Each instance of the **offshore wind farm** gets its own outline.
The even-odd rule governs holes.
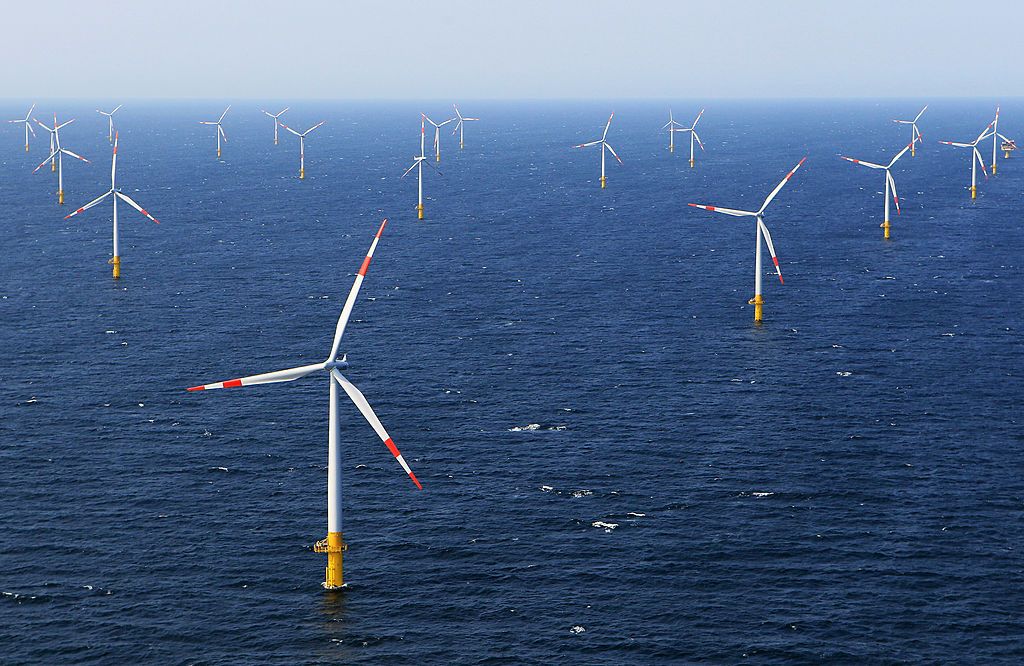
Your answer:
[[[140,95],[123,82],[67,97],[24,79],[0,107],[0,215],[10,235],[1,256],[0,454],[6,473],[0,489],[0,641],[12,662],[371,663],[1015,662],[1024,653],[1020,547],[1024,318],[1019,313],[1024,167],[1014,142],[1024,124],[1024,102],[1001,82],[954,98],[926,78],[891,89],[847,69],[847,92],[878,85],[877,94],[799,95],[798,85],[835,79],[812,61],[776,81],[787,95],[730,96],[694,80],[649,79],[658,93],[637,94],[613,64],[600,74],[609,87],[570,99],[576,75],[523,54],[521,67],[538,79],[508,78],[505,97],[474,75],[473,57],[421,71],[430,92],[367,100],[294,91],[292,76],[275,85],[273,62],[232,60],[230,80],[208,80],[219,96],[198,93],[205,79]],[[628,47],[620,58],[641,63],[662,19],[607,5]],[[519,86],[543,88],[546,76],[561,77],[561,93],[531,99]],[[744,70],[722,64],[709,74],[740,83]],[[566,8],[554,7],[545,20],[567,22]]]

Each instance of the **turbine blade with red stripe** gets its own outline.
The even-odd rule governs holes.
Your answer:
[[[391,452],[418,489],[422,490],[422,486],[374,412],[363,394],[345,377],[336,368],[331,371],[332,376],[345,391],[364,417]]]
[[[913,146],[913,141],[906,146],[894,157],[892,159],[888,165],[888,168],[890,168]]]
[[[254,385],[292,381],[325,368],[325,363],[313,364],[279,371],[244,377],[227,381],[189,387],[187,391],[213,390],[211,389],[232,388]]]
[[[727,215],[739,217],[756,216],[758,213],[734,209],[726,208],[690,203],[687,206],[699,208],[714,212],[722,213]]]
[[[758,214],[763,213],[764,211],[770,203],[792,177],[795,173],[806,160],[808,158],[804,157],[798,163],[790,172],[788,172],[784,178],[768,196],[759,210]]]
[[[69,214],[63,219],[68,219],[100,203],[108,196],[113,192],[111,190]]]
[[[886,174],[886,178],[889,184],[896,209],[899,216],[901,214],[898,195],[897,193],[894,179],[889,171],[887,169]]]
[[[387,223],[386,217],[382,222],[371,244],[367,254],[356,276],[352,287],[344,305],[336,326],[336,331],[328,361],[333,361],[337,355],[341,340],[360,288],[370,265],[373,254]]]
[[[137,203],[125,194],[119,191],[115,193],[117,196],[158,225],[159,221]]]
[[[614,111],[609,117],[605,128],[602,137],[603,141],[606,137],[608,132],[614,115]]]
[[[841,159],[865,166],[870,168],[877,169],[884,169],[886,168],[882,165],[868,162],[845,156],[840,156]]]
[[[87,163],[91,162],[87,159],[69,150],[65,149],[62,149],[59,151],[72,157],[76,158]]]
[[[623,164],[622,160],[619,157],[615,152],[613,148],[606,141],[604,144],[620,164]]]
[[[56,157],[60,150],[56,150],[49,156],[40,164],[33,170],[33,173],[37,172],[44,165],[51,160]]]
[[[774,264],[780,283],[784,284],[778,259],[774,249],[772,239],[767,227],[758,216],[757,222],[762,232]]]

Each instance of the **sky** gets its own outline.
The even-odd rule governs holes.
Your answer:
[[[1020,0],[957,1],[707,0],[700,2],[653,0],[441,0],[436,2],[317,0],[290,2],[255,0],[48,0],[44,3],[10,3],[1,11],[6,29],[0,42],[5,98],[174,99],[552,99],[981,97],[1020,96],[1024,87],[1024,3]]]

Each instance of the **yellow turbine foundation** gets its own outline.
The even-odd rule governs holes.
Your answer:
[[[55,162],[51,162],[51,172],[56,172],[56,164]]]
[[[64,205],[64,193],[61,189],[58,193],[58,200],[60,205]]]
[[[600,180],[601,186],[602,189],[606,188],[606,178],[605,176],[601,176]]]
[[[916,153],[914,144],[912,142],[911,149],[911,156],[914,157],[916,156]]]
[[[1008,151],[1004,151],[1004,159],[1008,159],[1010,156],[1010,152]],[[26,147],[26,151],[28,149],[27,145]]]
[[[25,147],[25,151],[28,152],[29,152],[29,144],[26,144]],[[1007,156],[1008,158],[1008,154],[1007,152]]]
[[[337,589],[343,587],[343,554],[347,547],[340,532],[329,532],[326,538],[317,542],[314,547],[315,552],[327,554],[328,559],[323,586],[326,589]]]
[[[755,306],[755,310],[754,319],[755,323],[760,324],[763,318],[763,305],[764,301],[762,295],[758,294],[747,302]]]
[[[217,153],[217,157],[220,158],[221,156],[221,150],[222,149],[218,148]]]
[[[299,177],[300,179],[304,179],[304,168],[300,168],[300,173]]]
[[[996,162],[993,162],[992,167],[991,165],[992,174],[995,175],[997,171],[997,166]]]
[[[972,199],[976,199],[976,186],[972,184],[971,189],[971,197]]]
[[[690,167],[693,168],[694,168],[695,162],[694,158],[693,160],[692,158],[690,161]]]
[[[111,260],[107,261],[112,265],[112,274],[114,279],[120,279],[120,256],[114,256]]]
[[[670,146],[669,148],[670,152],[674,152],[674,146]]]
[[[890,222],[886,219],[881,226],[883,228],[884,240],[890,240]]]
[[[424,207],[422,204],[418,204],[417,207],[418,215],[418,219],[420,220],[424,219]]]

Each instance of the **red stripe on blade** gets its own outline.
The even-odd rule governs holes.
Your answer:
[[[410,477],[419,490],[422,490],[422,486],[421,484],[416,477],[415,474],[410,471],[409,474]]]
[[[200,386],[196,386],[187,388],[187,391],[196,391],[205,390],[205,386],[201,385]]]
[[[358,275],[365,277],[369,267],[371,261],[371,257],[367,256],[364,260],[361,267],[358,272]]]
[[[241,387],[242,383],[241,379],[237,379],[224,382],[223,385],[224,388],[228,388]]]
[[[388,448],[393,455],[396,459],[400,454],[400,453],[396,446],[391,438],[388,438],[384,443]]]
[[[382,222],[382,223],[376,235],[377,238],[380,238],[385,227],[388,221],[386,217]]]

